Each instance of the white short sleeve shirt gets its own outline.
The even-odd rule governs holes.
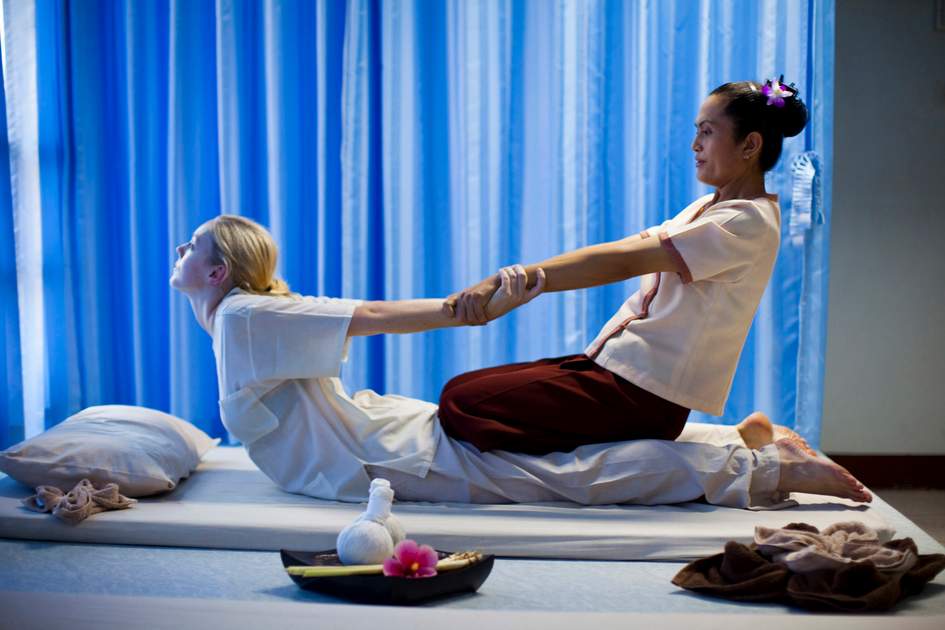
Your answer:
[[[381,396],[367,389],[348,396],[338,376],[345,356],[349,323],[359,300],[307,297],[298,300],[255,295],[235,289],[224,298],[214,315],[213,345],[217,366],[222,421],[231,434],[241,441],[255,464],[284,490],[326,499],[361,501],[367,496],[370,480],[364,465],[373,464],[422,477],[426,475],[436,447],[434,428],[437,405],[398,396]]]
[[[627,300],[585,351],[596,363],[644,389],[674,403],[714,415],[722,415],[739,357],[753,318],[772,271],[780,242],[780,212],[776,199],[766,197],[719,202],[705,208],[714,196],[708,195],[696,200],[668,222],[640,233],[642,238],[657,238],[681,263],[682,273],[657,273],[642,277],[640,289]]]

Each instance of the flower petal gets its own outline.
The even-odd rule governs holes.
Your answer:
[[[400,562],[403,566],[409,566],[415,562],[419,551],[419,547],[415,541],[411,539],[405,539],[399,543],[394,549],[394,555]]]
[[[404,568],[398,560],[394,557],[386,559],[383,563],[383,574],[386,576],[404,576]]]
[[[417,560],[422,567],[435,567],[438,560],[438,556],[435,550],[431,546],[425,545],[421,545],[418,550]]]
[[[421,578],[426,577],[432,577],[437,575],[437,570],[433,567],[421,567],[416,574],[416,576]]]

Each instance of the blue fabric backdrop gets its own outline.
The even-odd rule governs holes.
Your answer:
[[[41,431],[88,404],[126,403],[167,410],[221,436],[211,341],[195,323],[187,303],[167,287],[175,243],[186,240],[197,225],[220,212],[245,214],[270,226],[282,250],[280,272],[302,293],[380,299],[445,296],[512,262],[531,262],[583,245],[621,237],[665,220],[707,189],[695,177],[690,146],[697,107],[710,90],[724,81],[783,75],[798,86],[813,115],[806,133],[787,141],[782,162],[770,175],[769,189],[782,195],[784,238],[777,266],[746,345],[725,414],[715,421],[731,423],[757,408],[818,442],[822,394],[831,157],[833,1],[416,1],[151,1],[25,0],[3,3],[3,84],[0,174],[0,320],[3,334],[1,447]],[[459,372],[497,363],[579,352],[638,283],[629,282],[590,290],[547,295],[487,327],[357,339],[343,376],[348,386],[435,400],[443,383]],[[793,221],[791,159],[814,151],[818,168],[812,222]]]

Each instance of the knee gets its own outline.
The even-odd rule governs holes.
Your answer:
[[[463,382],[469,377],[464,373],[452,377],[442,388],[440,397],[441,401],[448,393],[462,386]]]
[[[659,439],[674,441],[681,435],[686,425],[690,411],[689,409],[680,409],[678,413],[672,414],[668,417],[666,422],[664,423],[665,435]]]
[[[474,388],[469,386],[468,382],[463,382],[457,377],[452,379],[446,384],[441,392],[439,400],[439,415],[442,422],[449,423],[452,419],[466,414],[464,412],[470,408],[472,403],[472,396]]]

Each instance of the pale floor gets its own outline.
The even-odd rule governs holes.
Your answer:
[[[912,521],[919,527],[939,542],[945,545],[945,490],[911,489],[880,489],[874,491],[884,500]]]

